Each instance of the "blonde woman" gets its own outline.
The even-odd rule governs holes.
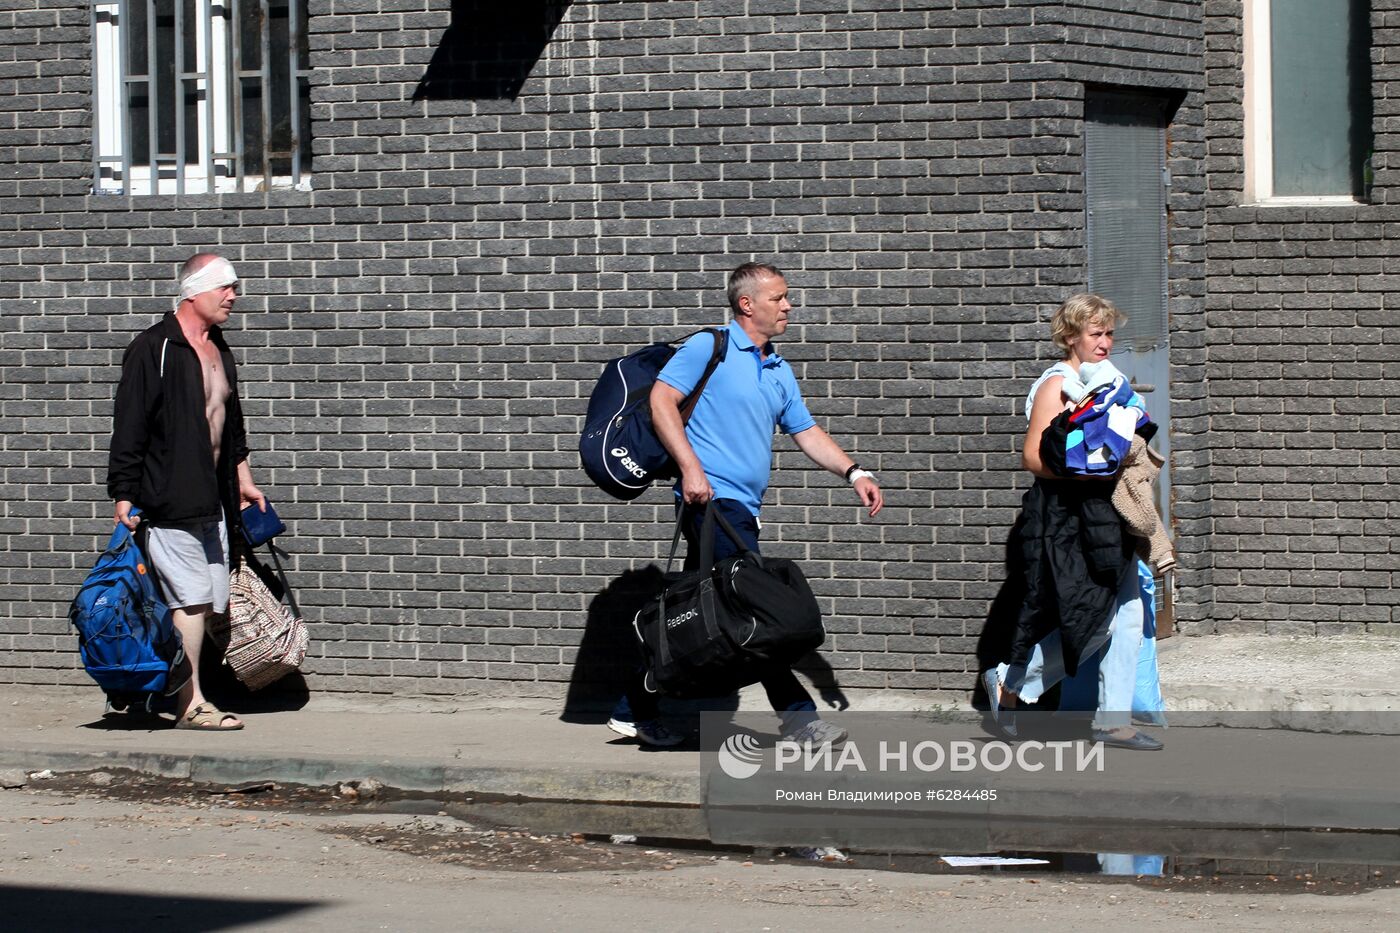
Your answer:
[[[1053,420],[1087,391],[1085,383],[1117,372],[1109,361],[1116,325],[1126,318],[1110,301],[1092,294],[1076,294],[1065,301],[1053,315],[1050,335],[1065,359],[1046,370],[1031,387],[1024,405],[1029,424],[1022,446],[1022,466],[1036,478],[1025,496],[1013,535],[1025,572],[1025,587],[1006,661],[982,673],[994,719],[1003,732],[1015,735],[1014,721],[1002,711],[1018,699],[1034,704],[1046,690],[1077,670],[1079,660],[1104,651],[1099,670],[1099,694],[1093,738],[1114,746],[1142,750],[1159,750],[1161,742],[1131,727],[1131,713],[1136,666],[1143,639],[1143,611],[1131,540],[1110,500],[1114,477],[1061,478],[1042,461],[1041,440]]]

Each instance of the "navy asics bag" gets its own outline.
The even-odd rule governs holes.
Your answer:
[[[114,707],[123,708],[144,695],[149,708],[150,695],[173,695],[189,677],[180,637],[173,624],[171,612],[160,596],[132,532],[117,523],[106,548],[82,584],[70,608],[70,618],[78,633],[80,656],[86,670],[107,693]]]
[[[579,447],[583,470],[597,486],[615,498],[627,501],[639,497],[656,479],[674,479],[679,476],[672,458],[654,432],[648,399],[658,374],[679,348],[669,343],[655,343],[607,363],[591,394]],[[706,329],[714,338],[714,349],[699,382],[679,406],[683,421],[688,419],[710,376],[727,354],[727,329]]]

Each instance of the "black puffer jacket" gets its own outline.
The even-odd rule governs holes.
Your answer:
[[[1013,632],[1009,659],[1012,664],[1025,663],[1035,645],[1057,628],[1061,633],[1065,671],[1073,677],[1084,649],[1097,630],[1110,622],[1120,579],[1132,560],[1133,541],[1111,501],[1113,482],[1101,481],[1049,480],[1038,478],[1023,498],[1022,511],[1013,532],[1012,548],[1017,550],[1025,586]]]
[[[109,498],[134,502],[152,524],[173,524],[215,521],[227,514],[237,516],[237,465],[249,457],[233,357],[217,326],[208,333],[219,351],[230,388],[223,429],[219,462],[215,464],[206,414],[202,365],[172,312],[132,340],[123,357],[121,378],[116,394],[107,486]]]

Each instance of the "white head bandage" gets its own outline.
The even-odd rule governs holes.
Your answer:
[[[198,294],[238,282],[238,278],[230,262],[222,257],[217,257],[198,270],[180,280],[180,301],[186,300]]]

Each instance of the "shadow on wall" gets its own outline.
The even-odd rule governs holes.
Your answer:
[[[636,613],[661,590],[665,581],[662,569],[653,563],[643,568],[627,571],[615,579],[590,602],[584,631],[575,662],[561,720],[568,722],[593,723],[606,721],[608,709],[624,694],[630,678],[642,667],[643,658],[632,625]],[[850,705],[827,658],[814,651],[799,661],[794,668],[808,675],[826,708],[845,710]],[[685,700],[664,699],[663,710],[672,714],[695,715],[702,711],[733,711],[738,709],[738,693],[733,692],[719,697]]]
[[[570,722],[596,722],[607,718],[602,711],[611,706],[625,691],[629,678],[642,666],[642,655],[631,623],[642,606],[660,591],[664,582],[662,569],[653,563],[639,569],[629,570],[613,580],[590,601],[584,631],[577,653],[561,719]]]
[[[572,0],[452,0],[451,22],[414,93],[413,100],[513,100],[518,96],[527,77],[539,59]]]
[[[976,665],[979,672],[1009,661],[1017,623],[1026,594],[1027,567],[1020,547],[1018,530],[1022,519],[1018,517],[1005,542],[1004,563],[1006,575],[1002,584],[988,609],[986,619],[976,647]],[[974,708],[986,708],[988,700],[979,678],[974,674],[975,683],[971,686]]]
[[[825,657],[816,651],[812,651],[801,659],[794,665],[794,669],[808,676],[820,699],[817,705],[819,710],[825,709],[844,710],[850,708],[850,702],[841,687],[835,671]]]
[[[976,647],[976,672],[971,676],[975,682],[970,686],[973,708],[984,710],[989,708],[989,698],[977,673],[1010,661],[1013,641],[1027,591],[1028,567],[1020,545],[1023,516],[1018,516],[1005,542],[1005,579],[988,609],[986,619]],[[1060,705],[1061,685],[1057,683],[1045,690],[1036,708],[1055,711]]]

